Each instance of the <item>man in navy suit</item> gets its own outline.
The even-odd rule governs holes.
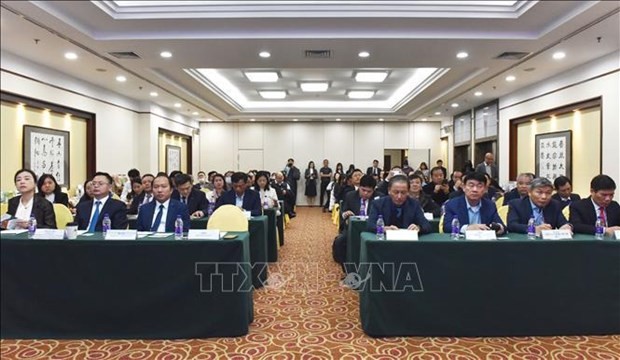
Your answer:
[[[248,176],[242,172],[236,172],[231,176],[232,190],[227,191],[217,200],[216,209],[225,204],[234,205],[241,208],[246,211],[250,211],[252,216],[258,216],[262,214],[261,203],[259,193],[248,188],[247,184]]]
[[[505,192],[504,198],[503,205],[508,205],[509,202],[515,199],[522,199],[528,196],[529,186],[534,178],[534,174],[530,173],[520,173],[517,178],[517,187],[506,193]]]
[[[569,205],[573,202],[577,201],[581,199],[579,195],[572,193],[572,185],[571,181],[568,177],[564,176],[560,176],[554,180],[554,187],[557,192],[551,197],[560,202],[563,208]]]
[[[460,232],[463,233],[467,230],[491,230],[490,224],[497,224],[496,233],[501,235],[505,230],[505,226],[498,214],[495,203],[488,199],[484,196],[487,190],[487,183],[485,173],[475,172],[465,176],[464,185],[464,195],[450,200],[445,205],[445,212],[443,226],[444,233],[450,233],[452,220],[457,217],[461,226]]]
[[[186,204],[191,218],[199,218],[204,217],[207,212],[208,202],[206,198],[206,194],[202,191],[198,190],[193,187],[191,177],[187,174],[180,174],[175,177],[176,188],[173,192],[171,198],[180,201],[185,204]]]
[[[109,173],[101,172],[97,172],[92,179],[93,191],[93,199],[79,204],[76,209],[76,221],[80,230],[88,230],[88,232],[103,232],[102,222],[107,213],[111,221],[111,229],[126,229],[128,224],[127,213],[127,208],[124,202],[112,198],[110,193],[113,180]]]
[[[158,174],[154,179],[152,183],[152,188],[154,199],[155,200],[141,206],[138,216],[136,228],[139,231],[170,232],[174,232],[177,216],[182,216],[184,232],[189,229],[190,221],[188,210],[186,205],[177,200],[171,199],[172,189],[172,182],[170,178],[164,174]]]
[[[562,213],[562,206],[559,201],[552,199],[553,187],[552,183],[546,178],[537,178],[530,183],[529,196],[523,199],[517,199],[510,201],[509,205],[508,220],[508,231],[518,233],[527,233],[528,222],[533,216],[536,229],[536,233],[539,237],[542,230],[561,229],[573,230]]]
[[[376,185],[376,179],[371,175],[363,175],[360,180],[357,191],[351,191],[347,193],[342,204],[341,213],[343,221],[340,222],[341,226],[340,229],[342,230],[347,222],[349,217],[354,216],[368,216],[372,201],[376,196],[374,189]]]
[[[607,236],[613,236],[615,231],[620,230],[620,206],[613,198],[615,193],[616,185],[613,179],[606,175],[598,175],[592,179],[590,189],[590,197],[571,203],[570,208],[570,222],[573,226],[575,233],[595,234],[595,225],[597,218],[601,218]]]
[[[409,182],[406,176],[402,175],[395,175],[390,180],[388,184],[388,196],[377,199],[372,202],[367,223],[368,231],[376,232],[376,223],[379,215],[383,216],[386,230],[406,229],[411,230],[417,230],[421,234],[428,233],[432,230],[430,224],[424,215],[424,212],[418,201],[409,197]]]

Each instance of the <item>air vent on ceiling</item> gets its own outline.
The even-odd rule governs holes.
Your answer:
[[[331,58],[331,50],[305,50],[305,58],[313,58],[317,59],[326,58]]]
[[[508,60],[519,60],[529,55],[531,53],[525,52],[504,52],[495,57],[495,59]]]
[[[119,59],[140,59],[140,56],[135,53],[130,51],[125,51],[127,52],[109,52],[108,54]]]

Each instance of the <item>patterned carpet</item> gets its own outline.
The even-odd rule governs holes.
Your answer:
[[[620,359],[620,336],[527,337],[521,338],[398,338],[376,339],[368,337],[361,330],[358,313],[358,297],[356,293],[339,285],[340,270],[331,257],[331,243],[336,231],[329,215],[321,212],[320,208],[302,208],[286,230],[286,244],[280,251],[279,263],[270,267],[271,285],[255,292],[255,320],[246,337],[176,341],[111,341],[1,340],[0,345],[0,358],[5,359],[159,359],[164,360],[187,359],[253,359],[260,360],[313,359],[429,359],[495,359],[545,359],[596,359],[605,360]]]

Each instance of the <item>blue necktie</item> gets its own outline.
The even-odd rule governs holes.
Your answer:
[[[96,207],[89,227],[88,232],[95,232],[95,230],[99,215],[100,215],[100,209],[101,201],[96,201],[95,203]]]
[[[535,225],[538,226],[542,224],[544,222],[542,214],[541,208],[536,206],[534,209],[534,213]]]
[[[151,228],[151,231],[157,231],[158,228],[162,219],[164,207],[164,205],[163,204],[159,206],[159,211]]]

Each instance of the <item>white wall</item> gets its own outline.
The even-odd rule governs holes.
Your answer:
[[[439,138],[440,123],[393,123],[341,122],[319,123],[302,122],[296,123],[260,123],[200,123],[200,142],[201,156],[200,169],[206,171],[215,170],[221,172],[229,170],[237,170],[246,171],[250,169],[239,169],[238,152],[245,150],[262,150],[264,169],[271,171],[282,170],[289,157],[295,158],[296,165],[303,172],[311,159],[319,168],[324,158],[328,159],[332,168],[341,161],[346,169],[351,162],[365,171],[366,167],[371,166],[373,159],[383,160],[384,149],[417,149],[422,148],[431,149],[431,159],[438,159],[442,156]],[[302,179],[298,185],[298,200],[300,205],[306,204],[303,194],[305,183]]]
[[[602,173],[609,175],[620,184],[620,83],[619,62],[620,52],[615,52],[584,65],[515,92],[499,99],[499,129],[500,163],[509,165],[509,120],[598,97],[602,97],[602,108],[601,115],[603,120],[602,133]],[[509,166],[501,166],[500,171],[500,184],[508,181]],[[574,150],[574,156],[579,156],[578,148]],[[616,192],[616,199],[620,198],[620,192]],[[598,143],[591,146],[599,146]]]
[[[159,127],[192,136],[192,129],[198,128],[198,123],[169,113],[150,104],[141,103],[41,65],[24,59],[6,51],[2,51],[1,56],[2,69],[11,72],[1,71],[0,88],[4,91],[68,107],[95,114],[97,139],[96,150],[96,169],[113,173],[126,173],[129,168],[136,167],[143,172],[158,172],[158,142],[157,132]],[[193,168],[198,168],[199,160],[199,136],[194,136]]]

